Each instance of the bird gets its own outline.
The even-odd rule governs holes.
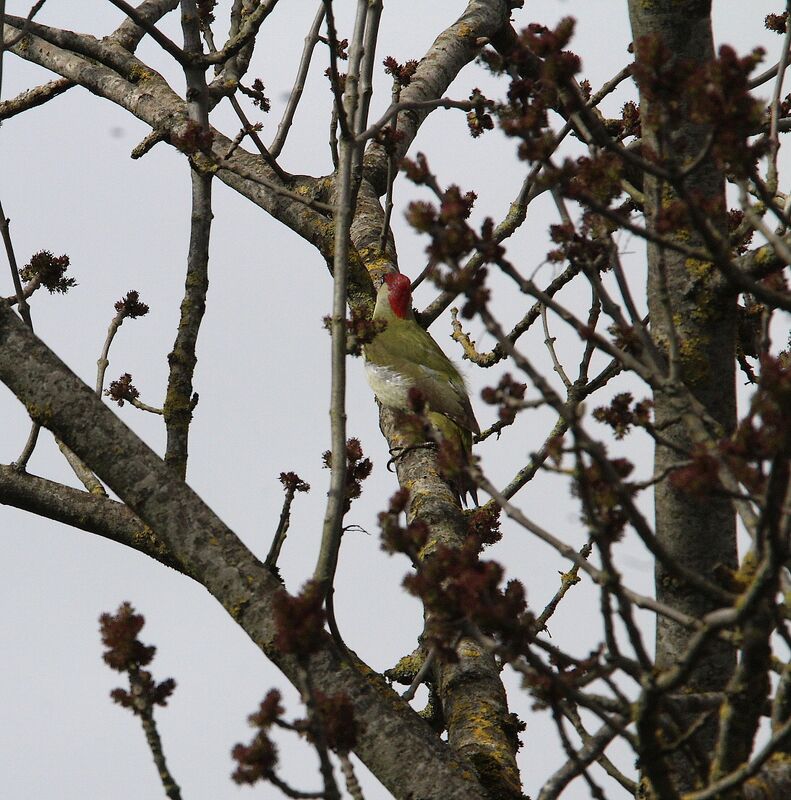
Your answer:
[[[473,411],[464,379],[458,369],[427,331],[416,320],[412,307],[411,280],[403,274],[392,272],[386,274],[377,294],[373,315],[373,321],[384,321],[387,325],[363,346],[366,377],[378,401],[384,406],[403,412],[414,412],[417,398],[425,405],[425,414],[440,439],[448,441],[457,450],[465,468],[471,462],[472,434],[480,434],[480,428]],[[478,504],[476,487],[466,474],[466,470],[461,470],[462,476],[454,482],[460,499],[466,506],[466,494],[470,494],[474,503]]]

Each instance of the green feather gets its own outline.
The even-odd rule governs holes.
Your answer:
[[[414,388],[420,391],[427,404],[427,418],[442,440],[446,440],[457,451],[464,467],[471,462],[472,434],[481,432],[472,409],[464,379],[456,367],[430,335],[416,322],[411,307],[404,319],[394,313],[390,304],[387,285],[383,284],[378,293],[373,318],[387,322],[386,328],[364,347],[367,378],[378,399],[383,405],[409,411],[409,390]],[[468,492],[477,506],[476,488],[463,469],[453,479],[462,502]]]
[[[395,390],[393,386],[380,386],[381,394],[377,391],[375,370],[369,369],[369,380],[382,403],[406,409],[406,392],[408,387],[413,387],[421,391],[430,409],[446,416],[466,431],[480,433],[479,427],[471,407],[466,386],[463,378],[456,367],[430,335],[416,321],[411,311],[404,320],[393,313],[387,294],[387,286],[383,285],[378,294],[373,319],[383,319],[387,324],[386,328],[365,346],[365,357],[370,366],[376,367],[400,377],[404,385],[401,401],[394,403]]]

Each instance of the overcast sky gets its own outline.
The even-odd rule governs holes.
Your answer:
[[[120,677],[103,665],[96,618],[128,599],[147,619],[142,639],[159,647],[153,668],[156,678],[175,677],[179,688],[158,719],[169,763],[186,799],[277,795],[273,789],[239,789],[229,781],[231,746],[250,737],[245,718],[273,685],[283,692],[294,715],[302,713],[293,691],[204,588],[127,548],[0,505],[0,527],[5,555],[0,592],[0,710],[0,793],[4,798],[161,798],[162,790],[137,721],[107,698]],[[200,399],[191,433],[188,481],[256,554],[266,556],[282,503],[281,471],[296,470],[314,489],[296,499],[280,566],[289,590],[297,590],[314,568],[329,475],[321,466],[321,453],[328,448],[329,338],[321,323],[331,307],[331,281],[316,251],[216,180],[207,317],[200,335],[195,383]],[[152,309],[146,318],[125,322],[111,351],[108,381],[130,371],[144,401],[161,407],[181,295],[189,225],[189,179],[186,159],[164,144],[136,162],[128,154],[149,131],[128,113],[78,88],[44,106],[8,121],[0,129],[0,190],[20,265],[41,248],[69,255],[78,285],[67,297],[36,294],[31,307],[37,334],[92,386],[113,303],[133,288]],[[380,551],[375,518],[396,486],[360,361],[349,364],[348,428],[375,462],[375,473],[346,520],[365,529],[345,536],[336,585],[337,618],[348,644],[376,669],[384,670],[413,649],[421,627],[420,605],[399,590],[407,561]],[[473,143],[460,112],[437,111],[425,125],[411,153],[424,151],[440,181],[478,192],[475,218],[503,218],[525,174],[511,142],[494,132]],[[630,38],[625,2],[529,2],[514,18],[518,26],[574,14],[579,21],[573,47],[583,58],[583,74],[595,89],[627,63]],[[281,3],[264,27],[248,77],[260,76],[273,103],[262,136],[268,142],[274,134],[316,3],[293,0]],[[326,54],[319,49],[305,97],[280,163],[289,171],[317,175],[330,172]],[[378,55],[420,59],[433,39],[466,5],[458,0],[429,3],[386,0]],[[490,552],[527,585],[530,604],[539,610],[555,591],[563,560],[525,532],[505,526],[506,540]],[[762,43],[775,61],[782,40],[762,27],[765,13],[781,11],[782,3],[723,1],[714,4],[718,43],[732,43],[743,53]],[[565,483],[541,477],[517,496],[529,515],[579,547],[585,539]],[[524,414],[504,451],[491,440],[479,448],[485,470],[498,485],[507,482],[546,435],[550,414]],[[512,707],[529,723],[521,755],[528,794],[558,756],[546,719],[531,711],[531,698],[513,691]],[[38,21],[104,36],[114,29],[121,14],[103,0],[48,0]],[[562,605],[552,625],[552,637],[582,654],[599,639],[587,616],[594,593],[583,584]],[[540,267],[547,249],[548,205],[539,202],[508,252],[527,274]],[[401,270],[414,277],[425,264],[425,242],[403,224],[403,207],[421,192],[399,182],[394,219]],[[1,461],[15,460],[27,436],[28,422],[20,403],[0,384]],[[282,736],[283,774],[304,790],[319,788],[312,749]],[[29,467],[32,473],[77,485],[49,434],[43,434]],[[47,73],[6,54],[2,98],[49,79]],[[159,453],[164,445],[162,420],[125,405],[117,414]],[[653,569],[646,555],[628,542],[623,546],[631,586],[649,592]],[[504,89],[477,67],[469,67],[449,90],[450,97],[466,97],[474,86],[499,95]],[[503,371],[479,375],[467,370],[481,427],[491,424],[495,413],[477,397],[481,386],[495,384]],[[183,79],[156,47],[145,41],[138,53],[183,91]],[[224,103],[213,113],[213,123],[232,138],[238,127]],[[373,118],[389,103],[389,80],[379,72]],[[446,318],[431,330],[448,353],[454,353]],[[507,322],[522,316],[524,298],[498,306]],[[352,3],[338,3],[339,31],[349,34]],[[628,87],[604,106],[613,114],[635,91]],[[367,800],[388,796],[372,779],[364,779]],[[12,294],[9,271],[2,260],[0,295]],[[162,27],[179,41],[178,15],[172,15]],[[431,287],[422,287],[415,300],[420,308],[434,298]],[[9,13],[27,14],[28,3],[8,0]],[[470,332],[484,349],[491,346],[476,322]],[[639,244],[623,241],[639,271]],[[649,464],[649,446],[639,440],[631,446]],[[561,342],[561,355],[575,356],[576,344]],[[553,274],[542,266],[536,279],[545,284]],[[221,2],[216,13],[223,20],[230,2]],[[542,348],[540,333],[525,346]]]

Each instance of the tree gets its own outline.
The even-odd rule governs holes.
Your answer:
[[[0,306],[0,378],[23,404],[33,423],[23,454],[0,470],[1,502],[124,544],[202,584],[303,697],[306,719],[289,724],[277,694],[270,693],[252,718],[256,739],[234,749],[239,782],[267,779],[288,793],[269,736],[278,725],[305,733],[318,754],[323,797],[340,796],[330,750],[336,754],[351,796],[359,795],[352,751],[394,797],[508,798],[521,796],[523,779],[543,798],[558,797],[579,777],[592,797],[787,797],[789,743],[787,593],[791,365],[782,340],[787,334],[788,201],[779,181],[780,134],[787,128],[789,99],[781,95],[789,45],[785,14],[767,16],[766,27],[783,35],[779,63],[760,73],[761,55],[714,47],[710,3],[629,3],[634,56],[613,78],[597,88],[581,78],[573,20],[528,25],[516,2],[472,0],[417,61],[377,50],[383,3],[360,0],[354,21],[341,21],[330,1],[319,4],[278,132],[267,148],[252,115],[270,110],[264,83],[247,77],[279,7],[276,1],[147,0],[135,7],[109,0],[124,16],[114,33],[100,38],[40,22],[38,2],[26,17],[3,13],[6,51],[60,77],[0,105],[2,119],[28,115],[79,85],[149,126],[133,157],[146,160],[169,148],[189,161],[191,208],[186,277],[161,409],[147,404],[129,372],[106,384],[109,353],[121,324],[148,313],[145,295],[133,288],[117,301],[93,388],[88,387],[32,330],[42,287],[61,293],[73,287],[69,258],[41,249],[20,269],[7,222],[2,230],[16,290]],[[287,593],[278,566],[292,508],[308,485],[286,465],[281,475],[285,499],[270,554],[259,558],[186,483],[190,428],[201,414],[195,369],[198,336],[206,311],[216,184],[224,184],[312,246],[332,276],[329,487],[312,581]],[[343,641],[344,617],[334,611],[335,577],[353,531],[353,510],[372,466],[347,427],[356,410],[345,403],[347,361],[379,333],[371,318],[376,284],[398,267],[402,232],[393,216],[395,190],[407,193],[407,222],[428,241],[425,277],[441,292],[418,316],[428,326],[453,304],[452,335],[471,364],[500,371],[481,397],[498,415],[478,438],[484,461],[468,465],[435,428],[419,392],[408,409],[380,408],[380,426],[400,488],[374,498],[383,548],[411,559],[406,589],[423,603],[423,629],[415,649],[382,677]],[[471,184],[437,169],[435,154],[418,152],[421,131],[441,114],[449,131],[460,111],[472,138],[518,154],[519,193],[500,222],[479,217]],[[108,665],[128,673],[132,688],[113,695],[140,716],[169,797],[181,794],[165,766],[151,712],[174,688],[147,674],[153,652],[137,639],[143,621],[128,605],[101,619]],[[312,63],[321,54],[327,67],[331,173],[314,176],[301,164],[286,172],[283,153]],[[501,515],[506,536],[525,530],[563,556],[567,565],[554,598],[512,579],[486,549],[498,552]],[[556,762],[545,767],[529,755],[524,778],[516,765],[522,721],[510,711],[521,690],[506,683],[511,672],[554,726],[559,744]],[[35,476],[27,469],[42,426],[51,432],[84,489]],[[521,502],[532,484],[566,502],[571,490],[582,530],[566,536],[541,524],[542,510]],[[167,438],[161,458],[102,399],[162,416]],[[599,604],[600,618],[585,617],[592,644],[575,629],[551,638],[549,620],[577,594]],[[520,248],[530,210],[555,207],[547,256]],[[628,571],[629,546],[650,555],[655,569],[655,595]],[[392,99],[377,122],[371,114],[374,82],[383,61]],[[278,302],[299,318],[305,287],[282,300],[270,292],[258,302],[263,316]],[[272,332],[278,355],[296,373],[303,345]],[[490,501],[463,513],[457,494],[471,480]],[[495,461],[530,453],[511,480],[500,476]],[[421,683],[428,687],[429,704],[420,716],[407,703]],[[736,365],[751,388],[737,416]],[[645,257],[626,255],[626,237],[646,243]],[[472,339],[475,325],[493,345],[486,352]],[[619,93],[618,113],[605,114],[609,96]],[[632,453],[653,446],[652,466]],[[167,28],[179,7],[182,32]],[[226,18],[231,30],[223,43],[218,32]],[[391,684],[410,686],[403,700]],[[251,406],[262,400],[243,386]],[[737,518],[745,533],[737,549]]]

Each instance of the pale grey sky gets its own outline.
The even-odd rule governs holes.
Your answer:
[[[5,558],[0,593],[0,710],[0,793],[4,798],[159,798],[161,788],[137,720],[110,702],[107,692],[121,680],[101,662],[97,617],[127,599],[147,618],[142,640],[156,644],[155,677],[175,676],[179,687],[158,719],[168,759],[186,800],[244,796],[276,796],[274,789],[239,789],[229,781],[231,746],[251,736],[245,720],[271,686],[281,689],[293,714],[302,714],[293,691],[207,592],[187,579],[127,549],[4,506],[0,513]],[[328,448],[329,338],[320,321],[330,311],[331,282],[317,253],[245,200],[216,181],[207,319],[200,335],[195,387],[201,396],[191,434],[189,483],[259,556],[266,555],[283,500],[278,473],[293,469],[314,488],[296,499],[280,567],[290,589],[296,590],[313,571],[329,474],[321,468],[321,452]],[[111,351],[108,380],[130,371],[144,401],[161,406],[183,282],[189,220],[187,163],[175,150],[161,144],[139,162],[128,155],[148,130],[126,112],[78,88],[42,107],[8,121],[0,129],[0,190],[20,265],[40,248],[69,254],[78,286],[66,297],[37,294],[31,307],[37,334],[91,385],[95,381],[96,362],[116,300],[133,288],[150,307],[148,317],[124,323]],[[399,588],[408,563],[379,549],[376,515],[396,487],[360,362],[350,361],[348,427],[375,462],[375,471],[347,519],[369,531],[345,536],[336,587],[338,621],[349,645],[378,670],[412,650],[421,627],[420,607]],[[412,152],[424,151],[440,180],[479,192],[475,215],[502,219],[525,174],[510,142],[495,132],[473,143],[460,112],[437,111],[425,126]],[[530,0],[514,17],[519,26],[575,14],[579,22],[573,48],[584,58],[583,74],[596,88],[626,64],[630,35],[625,3],[602,0],[567,2]],[[249,76],[261,76],[273,104],[262,138],[272,139],[316,2],[282,2],[264,29]],[[419,59],[437,33],[465,7],[459,0],[420,4],[386,0],[379,55]],[[327,140],[329,98],[321,51],[282,161],[289,171],[319,174],[331,171]],[[554,592],[564,561],[526,533],[505,525],[505,541],[490,552],[527,586],[530,603],[539,609]],[[763,17],[783,4],[724,0],[715,4],[718,42],[732,43],[742,52],[763,43],[772,62],[782,41],[763,29]],[[517,496],[529,515],[581,546],[584,535],[564,482],[541,477]],[[534,791],[546,765],[560,759],[546,721],[511,677],[513,709],[529,724],[521,754],[528,794]],[[493,482],[505,483],[545,437],[548,415],[532,411],[519,422],[518,446],[504,452],[490,441],[478,449]],[[38,20],[102,35],[113,30],[121,15],[104,0],[49,0]],[[595,593],[583,584],[564,602],[552,626],[553,637],[581,652],[598,641],[596,626],[583,622]],[[405,227],[402,209],[421,192],[399,181],[394,218],[401,270],[414,277],[423,267],[425,242]],[[528,272],[540,266],[546,251],[547,206],[539,202],[509,253]],[[1,458],[4,464],[16,458],[27,436],[26,414],[8,390],[0,384]],[[282,773],[307,791],[319,786],[311,748],[281,736]],[[74,485],[73,477],[48,434],[43,434],[29,471]],[[2,98],[48,79],[46,73],[6,54]],[[164,449],[161,420],[125,405],[117,414],[160,453]],[[626,542],[630,584],[648,591],[653,570],[645,553]],[[496,93],[491,77],[473,65],[447,94],[465,98],[474,85]],[[479,400],[478,391],[501,375],[468,371],[481,427],[491,424],[494,412]],[[183,88],[183,80],[156,46],[146,41],[138,53]],[[442,318],[431,331],[447,352],[459,359]],[[221,105],[212,121],[231,137],[239,127]],[[389,81],[380,75],[373,117],[389,103]],[[354,3],[338,3],[339,30],[348,33]],[[383,800],[387,793],[367,778],[366,800]],[[7,266],[2,260],[0,294],[12,293]],[[509,321],[523,313],[519,299],[501,311]],[[9,13],[27,14],[27,2],[7,0]],[[418,291],[417,306],[424,306],[434,295],[428,286]],[[179,39],[178,15],[171,15],[164,28]],[[623,91],[604,106],[613,111],[628,98]],[[543,335],[535,335],[528,346],[540,348]],[[216,15],[222,20],[229,2],[221,2]],[[471,333],[487,346],[480,329]]]

